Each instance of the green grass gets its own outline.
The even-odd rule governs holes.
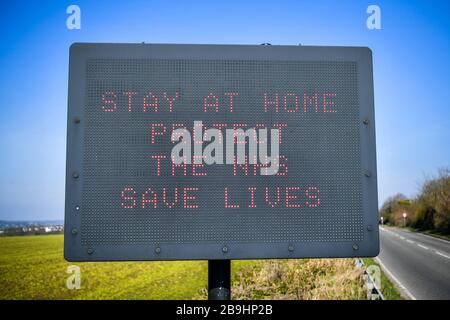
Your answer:
[[[400,293],[396,286],[395,286],[385,274],[382,270],[381,275],[381,290],[386,300],[403,300],[403,298]],[[372,258],[365,258],[363,259],[362,259],[366,267],[368,267],[371,265],[376,265],[381,268],[377,262]]]
[[[183,261],[143,262],[112,262],[104,263],[98,262],[82,263],[66,262],[63,257],[63,235],[45,235],[37,236],[0,237],[0,299],[169,299],[187,299],[202,298],[207,287],[207,261]],[[66,273],[67,267],[73,265],[80,267],[81,273],[81,290],[68,290],[65,283],[70,274]],[[260,261],[245,260],[232,262],[232,282],[237,277],[241,269],[258,265]]]
[[[205,289],[207,285],[207,261],[159,262],[143,262],[71,263],[64,260],[63,255],[63,235],[46,235],[42,236],[0,237],[0,299],[191,299],[198,296],[200,291]],[[78,265],[81,270],[81,290],[69,290],[66,286],[66,281],[69,276],[66,272],[69,265]],[[232,269],[237,272],[243,266],[251,264],[251,261],[235,261]]]
[[[63,235],[45,235],[37,236],[0,237],[0,299],[199,299],[206,298],[207,276],[207,261],[145,262],[109,262],[73,263],[65,261],[63,257]],[[309,260],[284,261],[254,260],[232,261],[232,278],[234,297],[238,299],[272,298],[281,299],[359,299],[364,298],[361,294],[362,285],[358,279],[360,271],[354,269],[354,262],[349,263],[344,259],[329,259]],[[75,265],[81,268],[81,289],[68,290],[66,286],[67,279],[70,275],[65,272],[70,265]],[[280,274],[281,267],[284,271]]]

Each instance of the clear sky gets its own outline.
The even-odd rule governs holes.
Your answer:
[[[70,44],[74,42],[112,42],[258,44],[265,42],[287,45],[337,45],[368,46],[373,50],[374,66],[379,198],[380,203],[397,191],[413,197],[425,175],[434,173],[438,168],[450,165],[450,1],[263,1],[75,1],[49,1],[3,1],[0,5],[0,71],[0,219],[62,219],[64,215],[64,202],[68,56]],[[366,26],[366,9],[371,3],[381,7],[381,30],[369,30]],[[81,30],[69,30],[66,26],[66,8],[72,4],[80,5],[81,13]]]

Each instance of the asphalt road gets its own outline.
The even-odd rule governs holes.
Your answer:
[[[385,272],[398,285],[405,295],[412,299],[450,299],[450,241],[442,240],[418,233],[411,232],[397,228],[389,227],[380,227],[380,241],[381,246],[380,253],[377,259]]]

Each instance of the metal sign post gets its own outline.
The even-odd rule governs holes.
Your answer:
[[[231,300],[230,282],[231,284],[231,260],[208,260],[208,300]]]

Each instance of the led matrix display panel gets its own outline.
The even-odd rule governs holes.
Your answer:
[[[65,227],[65,258],[73,261],[279,258],[375,256],[379,251],[372,68],[371,52],[368,48],[345,47],[178,45],[117,44],[73,44],[70,51],[69,94]],[[179,128],[193,129],[194,121],[202,121],[203,129],[218,128],[225,134],[225,129],[279,129],[279,169],[277,175],[262,175],[263,166],[247,160],[244,164],[172,164],[171,151],[176,143],[171,141],[172,131]],[[196,141],[190,141],[193,149]]]

